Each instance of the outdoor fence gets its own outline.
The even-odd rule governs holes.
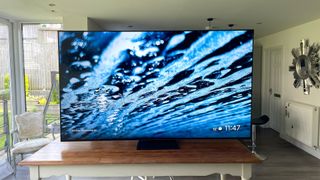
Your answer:
[[[58,56],[57,31],[49,30],[43,30],[39,29],[39,25],[28,25],[23,31],[23,39],[24,65],[26,77],[25,76],[25,81],[28,81],[29,90],[50,90],[51,84],[51,71],[58,71]],[[10,60],[8,41],[7,36],[0,35],[0,90],[6,88],[4,84],[8,80],[10,72],[9,66]],[[0,25],[0,32],[2,31]]]

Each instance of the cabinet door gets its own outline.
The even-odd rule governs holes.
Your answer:
[[[313,140],[313,132],[315,131],[313,127],[314,121],[314,106],[304,104],[300,103],[288,103],[286,107],[285,128],[285,130],[286,134],[295,139],[308,146],[312,147],[314,143]]]
[[[295,138],[301,142],[311,147],[312,147],[312,127],[313,113],[313,109],[309,107],[303,106],[304,107],[299,107],[299,110],[301,111],[296,111],[295,115],[296,115],[294,127],[294,130]]]
[[[285,131],[286,135],[290,136],[290,137],[294,138],[293,135],[293,129],[294,128],[293,124],[294,126],[293,119],[289,117],[291,116],[290,113],[290,104],[288,104],[286,105],[285,120]]]

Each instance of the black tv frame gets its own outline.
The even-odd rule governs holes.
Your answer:
[[[63,140],[61,135],[60,137],[60,141],[63,142],[70,142],[93,141],[120,141],[133,140],[144,141],[141,143],[147,143],[147,145],[141,145],[142,149],[150,150],[154,150],[153,145],[152,147],[153,142],[149,143],[149,142],[153,140],[156,141],[162,141],[164,142],[163,146],[165,148],[161,148],[155,147],[155,149],[175,149],[179,148],[179,145],[175,146],[173,141],[181,140],[186,139],[199,139],[197,140],[206,139],[237,139],[241,140],[248,139],[252,139],[252,119],[253,111],[252,113],[253,87],[253,78],[252,78],[251,79],[251,99],[250,103],[251,109],[250,130],[249,137],[230,137],[208,138],[140,138],[110,139],[93,139],[95,140],[83,139]],[[192,31],[251,31],[252,33],[253,38],[252,43],[252,76],[253,77],[253,71],[254,71],[253,67],[254,55],[253,57],[254,51],[254,47],[255,43],[254,38],[254,29],[228,29],[206,30],[196,29],[194,30],[104,30],[106,31],[95,30],[91,31],[91,30],[86,31],[82,30],[59,30],[57,31],[58,37],[58,43],[59,65],[59,73],[60,71],[61,67],[60,60],[60,38],[59,34],[65,32],[120,32],[170,32],[177,31],[175,32]],[[61,83],[59,83],[59,97],[60,101],[59,105],[60,109],[60,130],[61,128]],[[59,74],[59,82],[61,82],[61,77],[63,77]],[[138,147],[139,141],[136,148],[139,149],[139,145]],[[149,147],[149,144],[151,144],[151,147]],[[169,144],[167,143],[166,142],[169,142]]]

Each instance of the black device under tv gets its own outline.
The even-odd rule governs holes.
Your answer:
[[[196,30],[194,31],[103,31],[99,32],[89,31],[59,31],[59,58],[61,141],[130,140],[139,140],[138,149],[167,149],[179,147],[173,140],[186,139],[236,139],[251,138],[251,119],[252,75],[253,47],[253,30]]]

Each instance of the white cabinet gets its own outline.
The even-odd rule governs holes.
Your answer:
[[[294,102],[287,102],[286,104],[285,123],[285,133],[289,136],[299,141],[308,146],[313,147],[319,147],[320,140],[319,139],[319,109],[318,107],[306,104]]]

